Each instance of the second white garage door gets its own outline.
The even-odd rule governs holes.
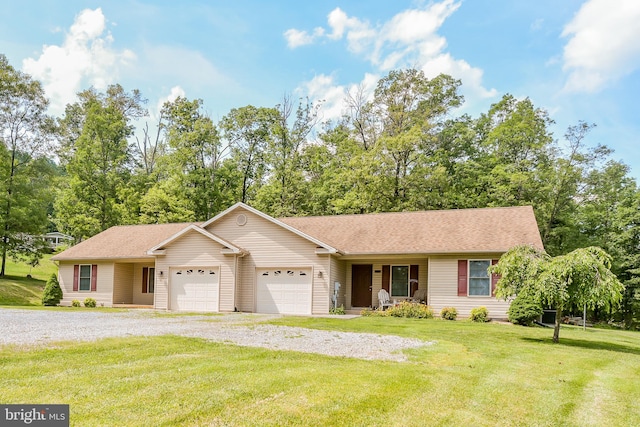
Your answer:
[[[175,268],[171,270],[171,287],[170,291],[171,299],[170,309],[180,311],[219,311],[219,269],[216,267],[188,267],[186,268]]]
[[[312,296],[312,276],[311,269],[299,268],[264,268],[256,270],[257,278],[257,289],[256,294],[257,302],[256,312],[261,313],[302,314],[311,314]]]

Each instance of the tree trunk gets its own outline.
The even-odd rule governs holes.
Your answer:
[[[16,169],[16,153],[15,144],[14,142],[12,152],[10,174],[7,189],[7,200],[5,213],[5,225],[2,238],[2,257],[0,271],[0,278],[5,276],[6,261],[10,227],[9,224],[11,213],[11,203],[13,188],[13,180]]]
[[[558,344],[559,340],[559,336],[560,328],[562,317],[562,309],[559,307],[557,307],[556,309],[555,328],[554,326],[553,342]]]

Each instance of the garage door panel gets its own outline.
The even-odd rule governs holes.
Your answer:
[[[311,269],[307,268],[272,268],[268,269],[258,269],[256,273],[257,279],[257,303],[256,311],[262,313],[301,314],[311,314],[312,290]]]
[[[171,274],[171,302],[170,309],[181,311],[218,311],[219,289],[219,269],[216,267],[192,267],[187,268],[173,268]]]

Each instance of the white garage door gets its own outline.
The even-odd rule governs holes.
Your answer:
[[[256,312],[261,313],[302,314],[311,314],[312,294],[312,278],[311,269],[299,268],[270,268],[268,269],[257,269],[257,303]]]
[[[171,283],[170,296],[171,300],[170,309],[181,311],[219,311],[218,297],[219,291],[219,269],[216,267],[188,267],[186,268],[175,268],[171,270]]]

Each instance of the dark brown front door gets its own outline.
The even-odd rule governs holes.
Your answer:
[[[372,303],[372,264],[367,264],[365,265],[352,265],[352,296],[351,307],[369,307]]]

